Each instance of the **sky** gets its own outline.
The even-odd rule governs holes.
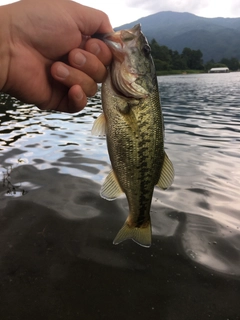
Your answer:
[[[240,0],[165,0],[167,1],[161,0],[75,0],[75,1],[87,6],[99,9],[107,13],[110,19],[110,21],[113,27],[117,27],[129,22],[132,22],[138,19],[152,14],[157,12],[164,11],[187,12],[192,13],[199,16],[212,18],[213,17],[240,17]],[[0,5],[16,2],[12,0],[0,0]]]

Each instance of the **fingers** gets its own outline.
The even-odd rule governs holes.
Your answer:
[[[80,111],[86,106],[87,102],[87,98],[80,85],[74,85],[69,89],[62,85],[58,82],[53,82],[54,88],[53,93],[51,96],[50,100],[37,103],[37,105],[40,109],[45,110],[53,110],[70,113],[75,113]]]
[[[85,49],[76,48],[70,51],[68,58],[69,65],[59,61],[54,63],[51,68],[51,73],[54,79],[61,83],[65,86],[69,88],[68,96],[69,100],[72,104],[75,112],[82,109],[87,104],[87,98],[95,95],[97,88],[97,83],[103,82],[107,75],[107,70],[105,66],[110,64],[112,55],[108,47],[101,41],[97,39],[88,39],[85,44]]]
[[[81,85],[83,89],[87,96],[91,96],[95,94],[94,89],[97,89],[96,83],[103,82],[107,74],[106,65],[110,64],[112,55],[110,51],[106,45],[101,41],[97,39],[91,39],[86,42],[85,50],[77,48],[70,51],[68,58],[70,66],[67,65],[61,62],[55,62],[52,66],[51,72],[53,77],[57,80],[65,85],[70,88],[73,84],[77,84]]]
[[[68,105],[69,107],[69,112],[77,112],[81,110],[86,106],[87,102],[87,98],[80,85],[75,85],[71,87],[68,93],[68,97],[69,101]]]
[[[80,49],[73,49],[69,54],[69,62],[72,67],[81,71],[90,77],[97,83],[103,82],[107,74],[107,72],[106,68],[96,56],[84,50]]]
[[[65,64],[62,62],[56,62],[52,65],[51,70],[51,72],[54,79],[55,79],[66,86],[66,87],[71,88],[74,84],[80,85],[86,96],[90,97],[94,95],[95,94],[97,90],[97,86],[96,82],[92,78],[82,71],[70,66]]]
[[[97,39],[89,39],[85,44],[84,50],[76,48],[72,50],[69,54],[69,61],[70,65],[84,72],[94,79],[94,81],[98,83],[103,82],[107,74],[106,67],[104,67],[111,63],[112,56],[111,52],[104,42]]]
[[[88,40],[85,45],[85,50],[93,54],[106,66],[110,65],[112,58],[112,54],[110,50],[104,42],[98,39],[96,39],[92,38]]]

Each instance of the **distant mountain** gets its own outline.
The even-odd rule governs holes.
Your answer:
[[[123,25],[114,29],[117,30],[130,28],[136,24],[141,23],[143,32],[150,41],[153,37],[161,45],[165,45],[173,50],[177,50],[180,54],[184,48],[188,47],[193,50],[201,50],[203,54],[204,63],[212,59],[217,62],[223,58],[227,58],[229,59],[233,57],[240,59],[240,18],[207,18],[201,17],[188,13],[181,13],[169,11],[164,11],[141,18],[128,24]]]

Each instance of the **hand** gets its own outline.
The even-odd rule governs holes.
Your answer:
[[[107,16],[102,12],[76,3],[68,0],[23,0],[13,4],[0,7],[0,29],[5,31],[0,34],[0,52],[6,58],[0,60],[0,65],[2,72],[0,76],[0,87],[1,91],[8,93],[27,103],[33,103],[42,109],[52,109],[69,112],[76,112],[82,109],[87,103],[87,97],[95,94],[97,90],[97,83],[102,82],[106,76],[106,67],[111,61],[111,52],[102,41],[89,37],[95,33],[107,33],[113,31]],[[2,60],[4,63],[2,68]]]

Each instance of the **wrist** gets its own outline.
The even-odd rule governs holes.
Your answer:
[[[10,66],[10,29],[9,16],[7,12],[7,6],[0,6],[0,92],[3,91],[3,93],[7,82],[9,66]]]

